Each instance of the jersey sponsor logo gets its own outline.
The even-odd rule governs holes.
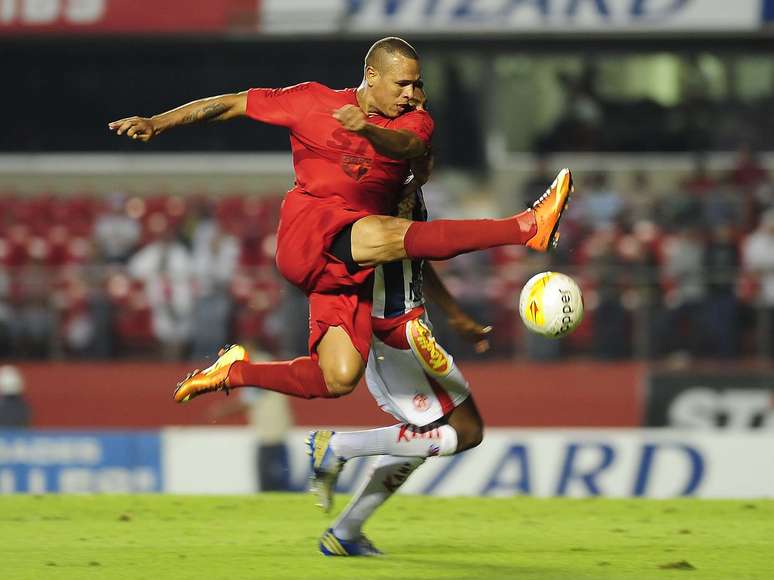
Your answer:
[[[357,181],[359,181],[367,174],[371,167],[372,163],[371,159],[363,157],[351,155],[343,155],[341,159],[341,166],[343,170],[348,176]]]
[[[430,373],[435,375],[446,376],[452,371],[452,358],[435,340],[430,330],[423,321],[417,318],[412,320],[407,323],[407,337],[412,350],[423,367]]]
[[[418,393],[413,398],[413,404],[416,409],[421,412],[424,412],[428,410],[430,406],[430,401],[426,394]]]
[[[397,438],[397,442],[409,442],[418,439],[422,440],[433,439],[440,439],[441,435],[439,428],[432,428],[427,430],[423,430],[412,425],[404,423],[400,425],[399,433]]]

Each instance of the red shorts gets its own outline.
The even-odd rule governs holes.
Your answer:
[[[309,351],[316,358],[316,346],[330,326],[339,326],[345,330],[363,359],[367,362],[371,341],[371,321],[373,268],[362,268],[354,274],[349,273],[345,264],[328,251],[336,235],[345,227],[370,214],[345,208],[334,198],[316,198],[295,189],[287,194],[282,206],[277,237],[276,263],[281,274],[290,282],[305,292],[309,298],[310,308],[310,328]]]

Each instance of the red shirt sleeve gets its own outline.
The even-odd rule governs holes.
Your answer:
[[[410,131],[419,137],[424,143],[429,145],[434,131],[434,122],[428,111],[416,110],[405,114],[399,117],[396,129]]]
[[[306,82],[288,87],[275,89],[267,88],[253,88],[248,90],[246,113],[249,117],[257,121],[291,128],[304,117],[310,109],[310,100],[314,98],[313,94],[316,83]]]

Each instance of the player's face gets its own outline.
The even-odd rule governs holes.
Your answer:
[[[421,86],[421,69],[418,61],[397,55],[389,58],[384,64],[381,71],[370,70],[375,74],[370,76],[369,83],[374,105],[382,115],[393,118],[411,110],[416,87]]]

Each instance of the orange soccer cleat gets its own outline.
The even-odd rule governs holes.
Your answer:
[[[534,212],[537,228],[537,233],[527,241],[526,246],[541,252],[545,252],[557,246],[559,238],[558,226],[563,213],[567,206],[571,194],[574,190],[572,175],[569,169],[564,168],[559,173],[551,185],[542,196],[535,201],[529,211]]]
[[[249,361],[249,357],[245,349],[238,345],[227,345],[218,352],[218,359],[209,367],[203,370],[195,370],[187,375],[182,381],[178,383],[173,395],[175,402],[184,403],[200,395],[211,392],[224,390],[228,393],[230,385],[228,379],[229,370],[234,362],[241,361]]]

